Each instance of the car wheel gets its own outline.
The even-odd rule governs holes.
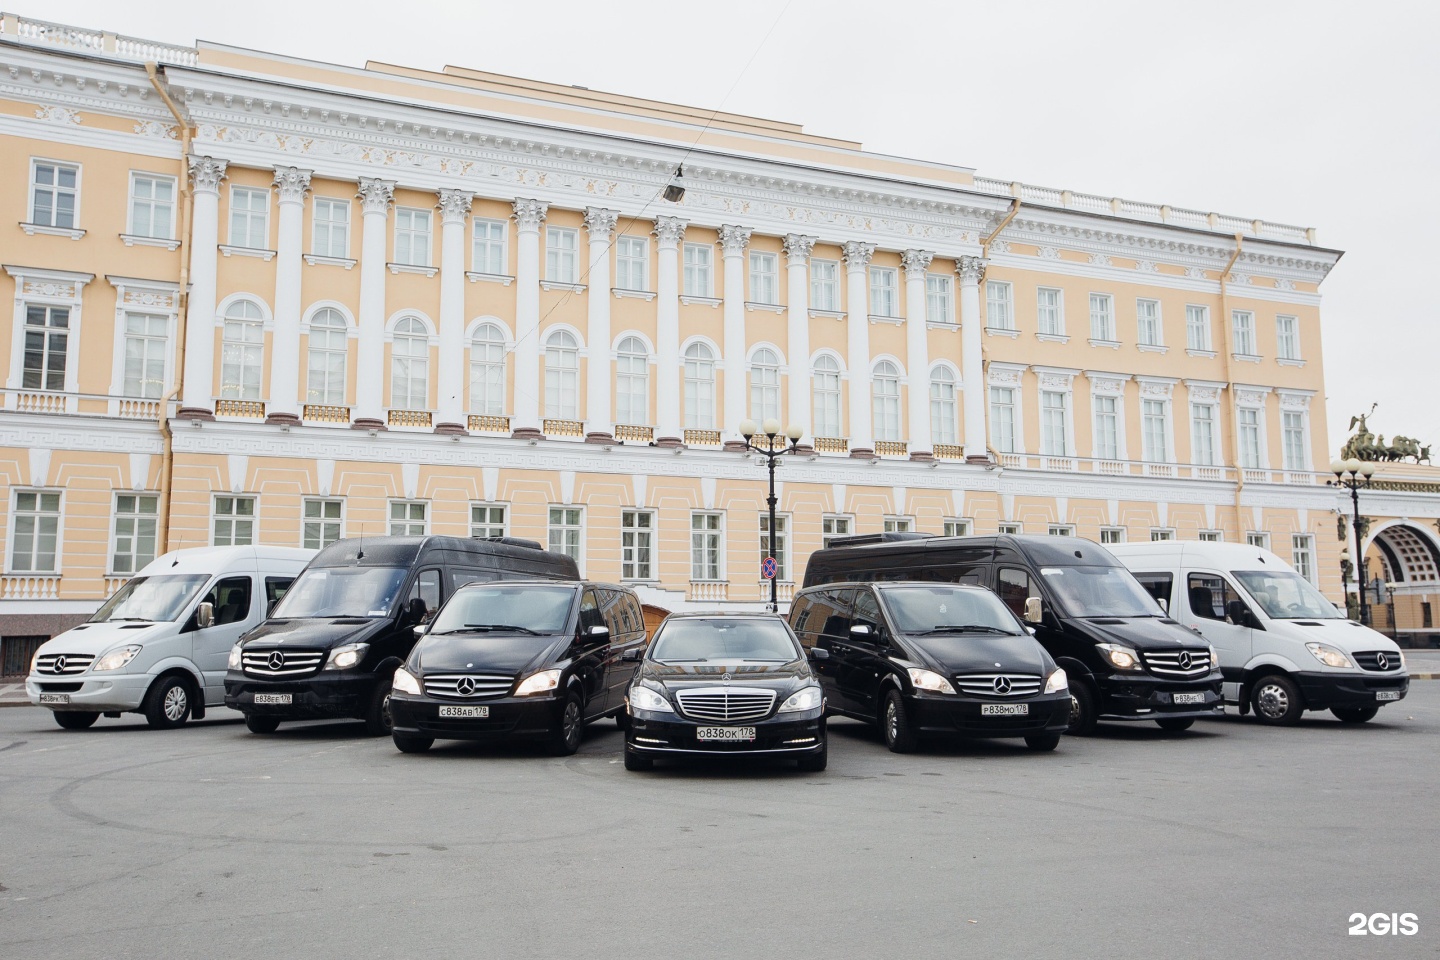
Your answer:
[[[810,773],[821,772],[826,769],[828,761],[828,744],[822,746],[819,752],[803,756],[797,759],[797,767],[800,772]]]
[[[891,688],[887,693],[883,701],[880,716],[881,734],[888,749],[897,753],[910,753],[917,747],[917,738],[910,725],[906,712],[903,697],[899,690]]]
[[[1042,753],[1052,751],[1058,746],[1060,740],[1060,734],[1046,734],[1030,735],[1024,738],[1028,749]]]
[[[383,736],[391,734],[393,725],[389,707],[392,678],[387,676],[378,678],[368,704],[365,716],[366,732],[373,736]]]
[[[633,752],[627,747],[624,751],[624,765],[626,770],[633,771],[648,771],[653,769],[654,761],[652,757]]]
[[[249,731],[256,734],[269,734],[275,732],[280,724],[280,719],[269,717],[246,715],[245,720],[246,727]]]
[[[623,708],[616,712],[614,716],[617,728],[623,732],[629,729],[630,723],[630,718],[626,709]]]
[[[60,727],[69,730],[77,730],[86,729],[94,725],[100,716],[100,712],[80,711],[55,711],[53,715],[55,720]]]
[[[1087,736],[1093,733],[1098,721],[1095,690],[1086,680],[1077,680],[1070,683],[1071,711],[1069,724],[1066,733],[1078,736]]]
[[[1274,725],[1293,725],[1299,722],[1304,711],[1304,703],[1298,686],[1287,676],[1275,674],[1263,677],[1255,682],[1250,695],[1251,705],[1256,716],[1262,723]]]
[[[423,753],[430,749],[434,742],[434,738],[408,735],[399,733],[392,733],[392,739],[397,749],[404,753]]]
[[[190,718],[192,707],[192,693],[190,685],[185,679],[177,676],[162,677],[152,685],[143,706],[143,712],[150,727],[157,729],[171,729],[181,726]]]
[[[1350,724],[1364,723],[1374,718],[1378,713],[1378,707],[1363,707],[1349,708],[1333,707],[1330,712],[1343,723]]]
[[[551,734],[549,745],[551,753],[556,756],[572,756],[578,749],[583,736],[583,706],[579,695],[573,692],[566,698]]]
[[[1194,718],[1163,718],[1155,721],[1159,727],[1163,730],[1171,732],[1180,732],[1188,729],[1194,724]]]

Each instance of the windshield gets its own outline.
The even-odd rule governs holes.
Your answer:
[[[369,618],[389,616],[408,572],[407,568],[357,566],[344,567],[307,568],[292,585],[271,615],[273,619],[295,619],[341,617]]]
[[[653,660],[664,662],[700,662],[718,660],[734,660],[784,663],[800,659],[802,654],[784,623],[778,620],[754,618],[728,618],[720,619],[682,618],[665,622],[657,633],[651,647],[650,655]]]
[[[1129,571],[1122,567],[1084,566],[1042,567],[1041,575],[1067,615],[1078,617],[1159,617],[1164,615],[1155,599],[1143,588]]]
[[[131,620],[157,622],[173,621],[179,618],[210,578],[206,573],[181,575],[137,577],[127,582],[91,617],[89,622],[103,622],[109,620]]]
[[[1235,575],[1255,601],[1271,619],[1339,619],[1344,615],[1309,582],[1293,571],[1236,571]]]
[[[883,587],[880,592],[895,627],[902,634],[919,635],[943,632],[962,632],[1019,634],[1019,629],[1014,618],[998,597],[986,591],[964,589],[947,585],[937,584],[932,586],[900,587]]]
[[[565,630],[576,593],[574,586],[510,585],[492,583],[464,588],[456,592],[437,616],[430,630],[431,634],[463,632],[510,632],[544,634],[557,634]]]

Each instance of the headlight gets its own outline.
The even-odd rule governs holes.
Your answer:
[[[1219,653],[1212,643],[1209,647],[1209,651],[1212,671],[1219,671],[1221,667]]]
[[[803,711],[817,709],[822,705],[822,696],[820,688],[816,686],[808,686],[797,691],[788,698],[779,708],[777,712],[781,713]]]
[[[955,690],[946,678],[932,671],[918,668],[908,668],[909,678],[916,689],[945,694],[955,694]]]
[[[239,670],[242,666],[242,644],[236,643],[232,648],[229,654],[227,668],[231,670]]]
[[[34,674],[37,670],[38,660],[40,656],[40,652],[38,648],[36,652],[32,657],[32,660],[30,666],[30,673]]]
[[[414,675],[407,671],[403,666],[395,670],[392,681],[392,691],[419,696],[421,692],[420,684]]]
[[[1044,689],[1044,693],[1049,694],[1068,690],[1068,678],[1066,672],[1062,669],[1058,668],[1050,674],[1046,681]]]
[[[128,645],[128,646],[108,652],[92,665],[91,670],[96,672],[117,670],[129,663],[142,649],[140,645]]]
[[[1109,663],[1118,670],[1127,671],[1139,671],[1143,669],[1138,652],[1132,648],[1115,644],[1101,643],[1096,646]]]
[[[562,670],[556,669],[551,669],[536,673],[528,677],[520,684],[515,693],[516,696],[528,696],[554,691],[558,685]]]
[[[326,664],[326,668],[345,669],[352,667],[359,663],[368,651],[369,644],[363,643],[355,643],[339,646],[331,651]]]
[[[1342,651],[1330,645],[1318,642],[1308,642],[1305,647],[1321,662],[1330,667],[1352,669],[1351,661]]]
[[[629,691],[629,704],[631,709],[659,712],[673,712],[673,708],[667,699],[660,693],[650,688],[634,684]]]

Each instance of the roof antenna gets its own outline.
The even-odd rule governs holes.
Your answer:
[[[365,556],[363,543],[364,529],[364,525],[362,521],[361,526],[361,531],[359,541],[359,549],[356,558],[357,562],[364,559]]]
[[[183,535],[180,538],[180,544],[177,548],[177,552],[184,549],[185,539]],[[177,556],[172,559],[172,567],[177,566],[179,562],[179,558]]]

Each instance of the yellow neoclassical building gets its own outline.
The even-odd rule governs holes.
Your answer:
[[[1340,257],[1306,228],[985,178],[966,167],[886,156],[788,124],[457,68],[343,67],[210,43],[180,47],[6,15],[0,28],[0,282],[13,291],[0,441],[5,498],[0,635],[44,636],[85,613],[164,548],[249,542],[316,547],[342,536],[414,533],[523,536],[575,554],[587,576],[630,582],[659,610],[762,603],[761,557],[774,553],[785,598],[809,554],[832,536],[886,530],[1072,532],[1104,542],[1172,537],[1264,542],[1340,598],[1339,500],[1328,479],[1319,311],[1321,282]],[[781,461],[773,546],[765,517],[767,470],[736,444],[745,418],[802,427],[801,451]]]

